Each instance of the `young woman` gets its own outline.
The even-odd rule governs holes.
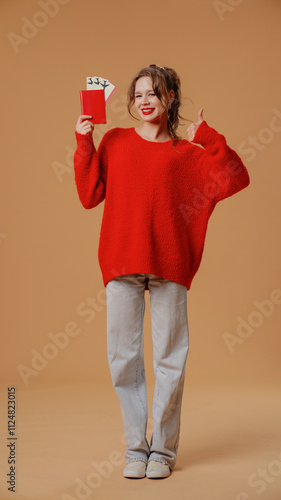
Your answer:
[[[114,128],[105,133],[98,149],[94,146],[92,138],[93,126],[86,115],[79,116],[76,126],[77,147],[74,158],[75,177],[79,198],[86,209],[94,208],[105,199],[98,254],[99,261],[107,294],[107,334],[108,358],[113,384],[120,401],[127,447],[124,477],[166,478],[175,467],[179,442],[181,408],[188,346],[187,292],[200,265],[209,218],[217,202],[230,196],[249,185],[248,173],[239,156],[227,145],[224,137],[208,125],[203,117],[203,108],[198,112],[198,121],[187,128],[187,139],[181,139],[177,132],[181,102],[180,78],[172,68],[150,65],[137,73],[131,81],[128,92],[128,110],[130,114],[133,105],[142,122],[137,128]],[[145,290],[149,290],[150,297],[155,383],[153,402],[153,431],[150,444],[146,437],[148,411],[143,349],[143,322],[145,306]]]

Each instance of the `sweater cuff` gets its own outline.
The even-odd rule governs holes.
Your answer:
[[[85,144],[91,142],[93,142],[91,132],[89,132],[86,134],[82,134],[78,133],[75,129],[75,134],[77,142],[77,144]]]
[[[78,133],[75,129],[75,133],[77,144],[77,148],[87,154],[91,154],[95,149],[91,132],[89,132],[86,134],[82,134]]]
[[[199,126],[195,134],[195,136],[192,142],[202,145],[204,147],[209,144],[215,143],[220,135],[216,130],[208,126],[208,125],[205,120],[199,125]]]

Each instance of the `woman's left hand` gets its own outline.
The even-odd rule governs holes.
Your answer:
[[[198,122],[196,122],[190,125],[187,130],[188,140],[191,142],[194,138],[198,128],[199,128],[200,124],[204,121],[203,114],[204,107],[203,109],[202,107],[198,113]]]

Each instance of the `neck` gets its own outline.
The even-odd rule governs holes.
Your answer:
[[[136,129],[138,132],[142,137],[151,141],[163,142],[168,140],[172,138],[168,131],[167,122],[163,123],[164,122],[156,123],[143,122],[141,126]]]

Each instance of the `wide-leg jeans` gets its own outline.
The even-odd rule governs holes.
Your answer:
[[[112,382],[120,402],[125,436],[127,447],[125,458],[127,463],[137,460],[157,460],[167,464],[173,469],[176,462],[180,431],[181,409],[185,375],[185,368],[189,345],[187,309],[187,288],[180,284],[151,274],[138,273],[118,276],[106,284],[107,302],[107,353]],[[153,429],[150,445],[146,437],[148,414],[147,389],[144,362],[143,324],[145,308],[145,283],[149,283],[153,352],[153,363],[155,382],[152,411]]]

